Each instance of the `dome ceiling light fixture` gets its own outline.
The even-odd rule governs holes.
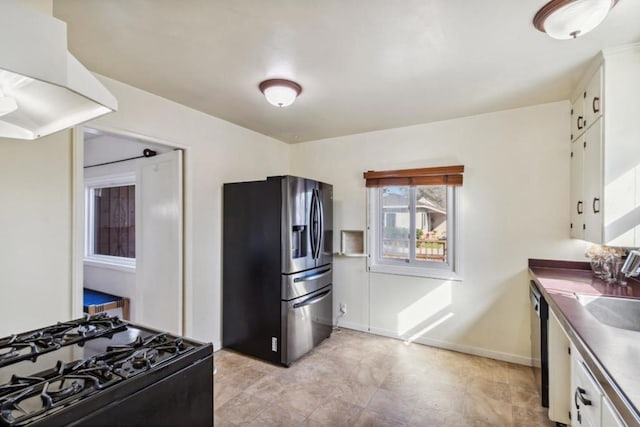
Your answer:
[[[539,30],[546,33],[551,37],[557,39],[570,39],[579,37],[589,32],[598,26],[606,17],[611,9],[617,4],[618,0],[552,0],[537,12],[533,20],[534,26]]]
[[[302,87],[295,82],[284,79],[269,79],[259,83],[259,88],[264,95],[267,101],[271,104],[278,107],[285,107],[292,104],[302,91]]]

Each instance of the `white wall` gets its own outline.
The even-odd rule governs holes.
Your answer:
[[[174,146],[185,148],[185,195],[187,252],[185,306],[185,327],[186,335],[205,341],[213,341],[214,347],[219,348],[221,341],[221,277],[222,183],[244,180],[263,179],[269,175],[285,174],[289,172],[289,146],[281,142],[191,109],[108,78],[98,77],[118,99],[119,111],[96,120],[87,125],[114,131],[123,131],[153,138]]]
[[[0,289],[2,305],[0,312],[0,337],[68,319],[71,315],[71,153],[70,132],[61,132],[35,141],[15,140],[0,138]]]
[[[170,151],[174,148],[151,142],[143,141],[128,137],[123,137],[107,134],[87,128],[84,137],[84,166],[94,165],[136,157],[143,155],[143,150],[147,148],[155,151],[159,154]],[[131,165],[131,171],[135,171],[135,164],[132,160]]]
[[[569,240],[569,103],[559,102],[549,104],[446,121],[298,144],[292,147],[292,172],[334,184],[334,247],[339,248],[339,229],[366,229],[366,191],[362,174],[366,170],[384,170],[462,164],[465,168],[460,221],[463,281],[458,282],[366,272],[366,261],[361,258],[336,258],[334,277],[336,314],[339,302],[347,302],[348,312],[341,321],[342,325],[386,335],[407,338],[413,337],[416,341],[527,364],[530,357],[527,258],[583,259],[584,242]]]

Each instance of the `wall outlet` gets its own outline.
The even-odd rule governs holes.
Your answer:
[[[340,303],[339,308],[340,311],[343,315],[347,313],[347,304],[345,303]]]

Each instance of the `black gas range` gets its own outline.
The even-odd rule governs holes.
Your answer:
[[[0,339],[0,426],[63,426],[72,425],[109,426],[211,426],[213,422],[213,365],[212,346],[126,322],[103,313],[7,337]]]

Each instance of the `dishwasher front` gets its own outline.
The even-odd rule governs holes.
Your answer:
[[[531,307],[530,313],[531,315],[531,350],[532,364],[535,374],[537,383],[540,390],[541,404],[544,408],[549,408],[549,389],[548,366],[548,306],[544,297],[538,289],[534,281],[530,281],[529,292]]]

